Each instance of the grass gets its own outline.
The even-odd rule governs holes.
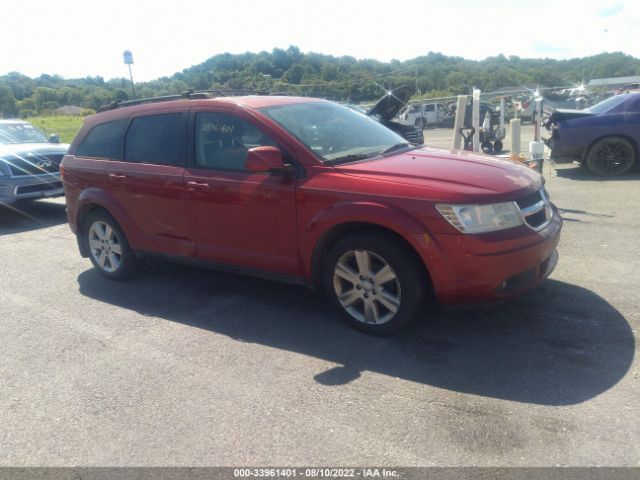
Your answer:
[[[55,134],[59,135],[61,143],[70,143],[82,125],[85,117],[77,116],[61,116],[45,116],[26,118],[25,120],[30,122],[45,131],[48,135]]]

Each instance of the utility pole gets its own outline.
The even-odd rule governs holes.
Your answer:
[[[131,66],[133,63],[133,59],[131,51],[127,50],[123,51],[123,55],[124,63],[128,66],[132,88],[132,92],[134,100],[136,98],[134,80],[133,82],[132,70]]]

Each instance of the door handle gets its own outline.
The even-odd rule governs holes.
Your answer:
[[[206,182],[188,181],[187,184],[190,187],[192,187],[192,189],[199,188],[209,188],[210,186],[210,184]]]
[[[126,175],[122,174],[114,173],[109,173],[109,177],[114,179],[117,180],[122,180],[126,179]]]

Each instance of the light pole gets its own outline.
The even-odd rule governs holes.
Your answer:
[[[133,80],[131,65],[133,64],[133,59],[131,51],[127,50],[126,49],[123,53],[123,55],[124,63],[128,65],[128,66],[132,88],[133,98],[135,99],[136,98],[134,81]]]

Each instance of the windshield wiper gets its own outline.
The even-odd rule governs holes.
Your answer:
[[[379,155],[376,153],[372,154],[372,153],[361,153],[357,154],[351,154],[338,157],[323,162],[328,165],[333,165],[341,163],[349,163],[347,162],[362,160],[370,158],[375,155]]]
[[[411,144],[406,142],[401,142],[403,143],[398,143],[387,148],[381,151],[380,154],[385,154],[403,148],[411,146]]]

